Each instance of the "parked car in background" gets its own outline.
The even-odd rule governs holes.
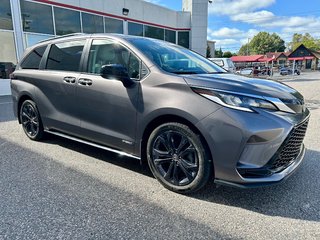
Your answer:
[[[280,68],[280,75],[292,75],[292,67],[282,67],[284,68]],[[295,68],[294,71],[295,74],[300,75],[301,71],[297,68]]]
[[[24,56],[11,76],[11,86],[14,112],[26,135],[32,140],[40,140],[46,132],[123,155],[147,161],[154,176],[165,187],[175,192],[188,193],[199,190],[212,178],[217,183],[241,187],[262,186],[279,182],[291,175],[302,163],[305,151],[303,140],[306,132],[310,114],[304,103],[304,98],[299,92],[279,82],[250,78],[232,74],[198,54],[180,46],[159,40],[128,35],[98,34],[82,34],[46,40],[27,49]]]
[[[236,72],[236,68],[233,62],[230,58],[207,58],[211,61],[215,63],[221,67],[222,67],[228,71],[229,72],[235,73]]]
[[[240,69],[235,72],[242,75],[252,75],[253,69],[251,68],[242,68],[244,69]]]

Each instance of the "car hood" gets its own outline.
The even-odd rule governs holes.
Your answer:
[[[270,80],[251,78],[233,74],[208,74],[186,75],[184,78],[187,83],[191,86],[209,88],[213,88],[213,89],[230,91],[240,93],[258,95],[256,96],[278,98],[282,100],[303,100],[303,96],[299,92],[292,88],[282,83]]]

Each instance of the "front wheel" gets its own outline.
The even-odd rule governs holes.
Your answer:
[[[209,155],[200,137],[186,125],[172,122],[163,124],[156,128],[151,134],[148,140],[147,147],[147,155],[148,163],[153,174],[162,185],[168,189],[176,192],[185,193],[189,193],[197,191],[207,183],[212,171],[212,163],[209,157]]]
[[[43,137],[44,131],[42,123],[39,112],[36,105],[33,101],[29,100],[25,100],[22,104],[20,108],[20,121],[22,125],[23,129],[25,133],[30,139],[35,140],[39,140]]]

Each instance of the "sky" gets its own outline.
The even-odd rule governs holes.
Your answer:
[[[213,0],[208,9],[208,40],[212,40],[216,41],[216,50],[221,47],[222,51],[226,51],[237,52],[242,45],[246,43],[261,31],[266,31],[272,33],[276,33],[287,43],[291,41],[293,33],[300,33],[302,34],[309,33],[317,39],[320,39],[320,0]],[[145,0],[165,7],[179,11],[182,9],[182,0]]]

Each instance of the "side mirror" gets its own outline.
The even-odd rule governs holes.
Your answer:
[[[107,64],[109,65],[104,65],[101,67],[100,74],[103,78],[110,79],[116,79],[121,81],[125,87],[131,87],[135,82],[132,80],[130,78],[128,74],[127,68],[120,64]]]

